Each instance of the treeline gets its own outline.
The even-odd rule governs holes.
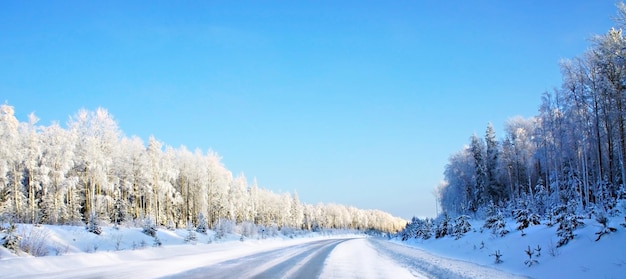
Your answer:
[[[124,136],[112,116],[104,109],[93,111],[82,110],[70,119],[66,129],[59,125],[39,126],[36,117],[31,113],[28,122],[20,122],[14,115],[14,108],[5,104],[0,107],[0,221],[58,224],[84,224],[93,216],[101,222],[117,224],[151,218],[156,225],[172,227],[185,227],[189,224],[197,225],[200,219],[205,219],[209,226],[214,227],[221,220],[242,223],[310,230],[330,228],[369,229],[392,232],[401,229],[405,221],[378,210],[365,210],[334,204],[306,204],[300,202],[297,193],[275,193],[259,187],[255,181],[249,183],[244,175],[234,176],[220,161],[220,157],[214,152],[190,151],[184,146],[172,148],[151,137],[145,145],[141,138]]]
[[[542,94],[538,115],[529,119],[517,118],[510,119],[505,126],[503,139],[497,141],[493,127],[489,123],[483,138],[473,134],[468,146],[451,156],[445,170],[445,182],[438,190],[442,210],[451,215],[474,214],[482,215],[491,204],[501,208],[515,209],[528,208],[534,213],[544,216],[563,206],[585,212],[597,211],[611,212],[615,207],[617,199],[624,198],[626,175],[624,164],[626,156],[626,41],[622,29],[626,23],[626,6],[618,3],[617,27],[610,29],[606,34],[594,36],[590,48],[580,56],[561,62],[562,85],[551,92]]]

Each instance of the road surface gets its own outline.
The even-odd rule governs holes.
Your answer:
[[[517,278],[514,275],[490,268],[466,262],[438,257],[421,250],[374,238],[346,238],[342,239],[319,239],[263,248],[259,247],[253,249],[205,248],[201,247],[173,249],[158,248],[141,251],[126,251],[126,253],[107,253],[105,258],[91,254],[80,257],[46,257],[33,260],[29,269],[19,272],[19,278],[305,278],[501,278]],[[55,264],[73,268],[54,269]],[[142,255],[148,252],[150,256]]]

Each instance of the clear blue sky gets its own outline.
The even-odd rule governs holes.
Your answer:
[[[236,174],[243,171],[250,181],[256,176],[260,186],[277,192],[296,190],[305,203],[333,202],[365,208],[377,208],[405,218],[435,215],[433,190],[442,179],[447,158],[462,147],[474,132],[482,136],[489,121],[500,131],[506,119],[516,115],[535,116],[542,93],[560,84],[559,60],[581,54],[588,47],[590,35],[606,32],[613,24],[611,17],[616,14],[615,1],[493,1],[73,1],[1,1],[0,6],[0,99],[15,107],[19,119],[26,122],[26,115],[33,111],[45,126],[56,120],[63,124],[80,109],[108,108],[126,135],[137,135],[145,140],[151,135],[173,147],[212,149],[222,155],[225,166]]]

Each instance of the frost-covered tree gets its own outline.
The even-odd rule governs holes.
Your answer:
[[[78,177],[71,171],[74,167],[75,149],[76,140],[70,132],[60,127],[56,122],[50,126],[41,128],[41,139],[43,146],[43,150],[40,164],[44,165],[49,170],[48,174],[49,178],[42,186],[42,199],[41,203],[42,217],[42,221],[49,224],[70,223],[77,223],[82,219],[80,211],[81,207],[77,189],[78,181]]]
[[[96,213],[91,213],[93,214],[90,214],[88,222],[86,227],[87,231],[88,231],[97,235],[99,235],[102,233],[102,229],[99,222],[98,217]]]
[[[119,139],[121,134],[116,122],[106,109],[99,108],[95,111],[80,110],[75,116],[71,118],[68,124],[71,132],[77,137],[76,156],[74,169],[78,176],[82,194],[83,211],[89,214],[95,212],[100,215],[112,207],[113,200],[109,196],[112,192],[114,188],[114,181],[112,181],[112,155],[116,153]]]
[[[26,197],[24,193],[24,188],[21,182],[23,177],[22,165],[23,157],[21,139],[19,132],[19,122],[15,116],[13,107],[5,104],[0,105],[0,143],[0,177],[1,181],[0,186],[2,206],[2,214],[4,218],[21,221],[25,211],[26,205]]]
[[[453,227],[453,233],[455,237],[456,240],[460,239],[463,235],[471,230],[471,225],[469,221],[470,217],[467,215],[460,215],[455,219]]]
[[[340,228],[396,232],[407,222],[379,210],[365,210],[333,204],[306,205],[301,203],[297,194],[273,192],[259,187],[255,182],[249,185],[243,175],[235,177],[221,162],[221,158],[213,151],[203,153],[200,149],[190,153],[184,146],[177,149],[170,147],[151,137],[146,144],[138,137],[124,137],[110,113],[100,108],[95,111],[81,110],[70,118],[66,129],[55,123],[49,126],[40,126],[33,114],[25,124],[18,121],[12,107],[3,104],[0,108],[0,202],[0,220],[52,224],[93,224],[95,219],[107,223],[155,221],[146,232],[150,234],[159,226],[175,227],[188,222],[197,223],[201,212],[206,219],[207,227],[217,227],[217,223],[234,225],[247,223],[280,229],[295,228],[315,229]]]
[[[422,226],[419,227],[417,235],[421,237],[422,239],[426,240],[431,238],[433,233],[432,234],[433,219],[427,218],[426,218],[423,223]]]
[[[150,217],[148,217],[144,219],[143,227],[142,228],[142,232],[147,235],[152,237],[156,237],[157,227],[154,222]]]
[[[496,236],[502,237],[508,233],[510,233],[506,227],[506,222],[501,210],[497,208],[493,205],[491,205],[489,215],[485,221],[483,227],[491,230],[492,234]]]
[[[196,227],[196,231],[203,234],[206,234],[208,230],[208,227],[207,220],[202,212],[200,212],[197,218],[198,222]]]
[[[19,251],[19,245],[21,238],[18,233],[16,227],[14,223],[11,223],[7,229],[6,230],[6,235],[2,238],[3,242],[2,245],[6,248],[12,251],[17,252]]]
[[[442,238],[451,233],[452,229],[451,219],[447,213],[444,213],[438,221],[436,226],[435,229],[435,238]]]
[[[188,229],[188,234],[186,235],[184,240],[186,244],[187,243],[196,244],[198,239],[197,238],[196,232],[194,231],[192,226],[190,225],[189,224],[187,231]]]
[[[526,228],[528,228],[531,224],[534,225],[539,225],[540,223],[540,219],[538,215],[530,212],[528,209],[517,209],[513,211],[513,216],[516,221],[518,225],[516,229],[522,231]]]

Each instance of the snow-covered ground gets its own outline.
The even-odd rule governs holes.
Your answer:
[[[157,236],[163,244],[159,247],[154,247],[154,238],[142,233],[142,228],[118,228],[104,227],[100,236],[87,231],[82,226],[54,226],[44,225],[37,227],[30,225],[20,225],[18,229],[21,235],[30,236],[31,246],[40,246],[47,251],[48,256],[36,257],[24,254],[17,256],[5,248],[0,246],[0,272],[2,278],[47,277],[61,278],[66,277],[74,278],[83,277],[89,274],[108,274],[115,277],[126,276],[134,278],[152,278],[170,275],[218,262],[240,258],[253,254],[323,239],[336,238],[345,238],[347,235],[324,235],[316,233],[289,237],[282,235],[265,239],[258,238],[241,240],[240,236],[231,234],[221,239],[216,239],[213,230],[205,234],[196,233],[197,241],[193,244],[185,241],[185,237],[190,233],[186,230],[171,230],[161,229],[157,231]]]
[[[592,219],[584,219],[585,226],[574,231],[575,238],[565,245],[558,248],[556,246],[559,239],[556,234],[557,226],[549,227],[544,224],[530,227],[524,230],[525,236],[519,231],[515,230],[514,220],[507,220],[507,226],[510,233],[501,238],[493,235],[486,228],[481,234],[480,229],[484,221],[471,222],[473,230],[457,240],[449,236],[438,239],[411,239],[405,242],[393,240],[398,243],[422,249],[439,256],[452,259],[456,259],[502,270],[514,274],[520,274],[534,278],[626,278],[626,229],[619,224],[625,221],[620,217],[610,218],[610,226],[615,227],[617,231],[603,236],[598,242],[596,232],[601,230],[602,226]],[[530,266],[525,263],[529,258],[525,251],[529,246],[533,250],[538,247],[542,249],[539,257],[535,251],[533,257],[537,261]],[[502,255],[502,263],[496,264],[492,255],[498,249]]]
[[[0,248],[0,274],[5,278],[76,278],[93,276],[122,278],[191,277],[201,278],[212,272],[239,272],[248,276],[266,276],[274,274],[281,277],[300,277],[306,273],[321,278],[508,278],[522,277],[543,278],[623,278],[626,273],[626,228],[620,227],[620,219],[612,219],[610,224],[619,230],[595,240],[600,227],[594,220],[585,220],[586,226],[575,231],[575,239],[563,247],[556,248],[556,228],[543,225],[533,226],[525,230],[525,236],[513,229],[514,222],[508,222],[511,232],[503,237],[495,237],[487,230],[481,233],[478,229],[482,223],[477,221],[471,225],[477,229],[456,240],[452,237],[425,240],[391,241],[357,235],[325,235],[312,233],[286,236],[282,235],[265,239],[254,238],[241,240],[239,235],[230,235],[218,240],[212,230],[207,234],[197,234],[197,244],[186,243],[187,230],[158,230],[157,235],[162,243],[162,247],[153,247],[154,238],[143,234],[140,228],[104,228],[101,236],[90,233],[80,226],[42,226],[20,225],[20,234],[30,237],[32,249],[40,248],[49,254],[40,258],[25,254],[16,255],[4,248]],[[541,254],[531,267],[524,264],[528,257],[524,251],[529,246],[533,249],[541,246]],[[496,264],[492,255],[498,249],[504,262]]]

